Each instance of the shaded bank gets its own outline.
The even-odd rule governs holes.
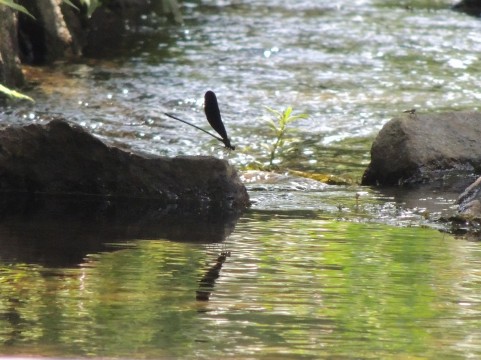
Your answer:
[[[18,3],[26,8],[34,17],[13,10],[5,5],[0,4],[0,84],[10,87],[17,87],[23,85],[25,80],[21,70],[21,64],[46,65],[58,60],[76,58],[84,55],[93,56],[101,55],[109,50],[121,48],[123,35],[129,27],[139,22],[143,14],[154,12],[171,17],[176,23],[181,21],[180,13],[176,0],[166,0],[150,3],[144,0],[117,0],[109,1],[95,10],[91,17],[84,1],[72,0],[75,8],[60,0],[23,0]]]

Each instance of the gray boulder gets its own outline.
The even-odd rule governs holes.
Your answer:
[[[450,182],[449,189],[459,188],[461,192],[473,179],[473,175],[481,166],[481,147],[479,143],[481,136],[481,112],[452,112],[433,114],[406,114],[395,118],[386,123],[377,136],[371,148],[371,163],[363,174],[362,185],[379,185],[383,186],[443,182],[443,184]]]
[[[123,198],[155,200],[159,209],[170,207],[205,210],[241,210],[248,206],[249,198],[246,190],[239,178],[235,169],[226,161],[211,157],[178,157],[174,158],[156,157],[126,152],[114,147],[110,147],[78,126],[72,125],[62,120],[54,120],[46,125],[11,126],[0,131],[0,192],[61,195],[91,195],[119,199]]]

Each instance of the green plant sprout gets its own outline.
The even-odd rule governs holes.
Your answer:
[[[276,156],[283,147],[285,146],[286,142],[287,125],[295,121],[308,118],[308,115],[304,113],[296,115],[292,114],[293,110],[291,106],[288,106],[282,113],[269,107],[265,108],[276,118],[268,118],[267,122],[275,134],[275,142],[271,146],[267,146],[270,152],[269,165],[271,168],[274,164]]]

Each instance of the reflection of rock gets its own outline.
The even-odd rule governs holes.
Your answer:
[[[391,120],[380,131],[371,148],[371,162],[362,179],[362,185],[404,185],[408,184],[442,182],[444,186],[452,188],[466,186],[473,179],[468,176],[481,167],[481,149],[478,145],[481,137],[481,113],[475,112],[458,112],[456,113],[426,114],[408,114]]]
[[[53,194],[85,194],[115,198],[130,198],[155,199],[161,209],[170,206],[189,209],[208,210],[214,209],[240,210],[248,206],[248,195],[235,170],[228,162],[211,157],[148,158],[140,155],[125,152],[113,147],[109,147],[77,126],[72,126],[61,120],[55,120],[44,126],[35,124],[23,127],[9,127],[0,132],[0,191],[9,192]]]
[[[240,214],[233,212],[219,212],[215,211],[199,213],[194,210],[190,212],[177,212],[175,207],[159,211],[159,203],[151,200],[118,199],[110,200],[104,198],[81,196],[32,196],[27,194],[11,196],[4,195],[0,198],[0,259],[9,262],[23,262],[47,265],[51,267],[62,266],[74,266],[82,262],[87,254],[108,250],[108,243],[116,243],[141,239],[166,239],[174,241],[204,243],[222,242],[233,230]]]

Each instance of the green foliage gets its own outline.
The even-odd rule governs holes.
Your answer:
[[[160,9],[159,12],[161,14],[169,14],[173,16],[174,20],[180,23],[182,22],[182,17],[179,4],[177,0],[162,0],[153,4],[154,9]],[[84,5],[87,9],[87,17],[90,17],[96,9],[106,2],[106,0],[79,0],[80,3]],[[20,12],[29,16],[34,19],[35,18],[25,7],[14,2],[14,0],[0,0],[0,5],[4,5],[9,7]],[[79,11],[81,10],[76,6],[72,0],[61,0],[66,4]]]
[[[21,12],[33,18],[35,17],[23,6],[16,3],[12,0],[0,0],[0,5],[4,5],[9,7],[13,9]]]
[[[7,96],[8,97],[21,100],[27,100],[33,102],[35,101],[30,97],[26,95],[16,91],[8,88],[0,84],[0,94],[3,94]]]
[[[269,118],[266,120],[269,126],[274,132],[275,139],[272,145],[268,146],[267,147],[270,152],[269,162],[269,166],[272,167],[277,154],[281,152],[286,145],[290,143],[289,139],[286,137],[287,131],[287,125],[295,121],[302,119],[306,119],[308,115],[303,113],[297,115],[293,115],[293,110],[291,106],[289,106],[282,112],[280,112],[271,108],[267,107],[266,108],[275,118]]]
[[[0,5],[4,5],[27,15],[35,19],[35,17],[23,6],[16,3],[12,0],[0,0]],[[87,7],[87,14],[89,18],[97,7],[98,8],[101,4],[99,0],[81,0],[79,1]],[[67,4],[77,10],[79,9],[71,0],[62,0]]]
[[[78,7],[69,0],[63,0],[63,2],[64,2],[68,5],[78,10],[79,10]]]
[[[95,10],[99,7],[101,6],[101,4],[100,0],[80,0],[87,8],[87,16],[90,17]],[[65,2],[69,4],[71,4],[69,0],[62,0]]]

